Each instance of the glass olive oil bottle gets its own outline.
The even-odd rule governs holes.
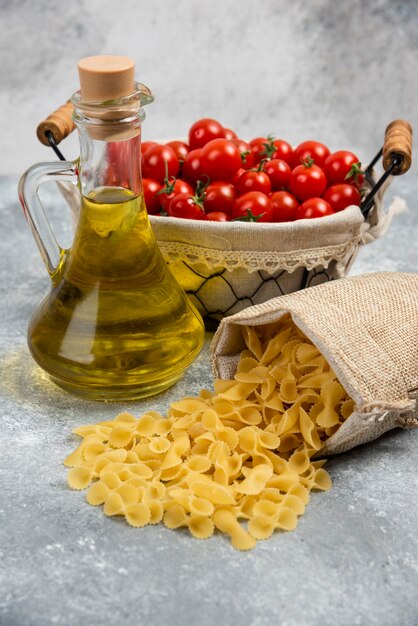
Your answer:
[[[20,191],[22,203],[52,280],[52,289],[31,319],[28,331],[28,344],[34,359],[62,388],[87,398],[102,400],[136,399],[158,393],[176,382],[201,349],[204,338],[203,320],[172,276],[159,250],[150,225],[143,197],[140,164],[140,132],[144,114],[142,105],[153,100],[148,89],[133,82],[133,62],[125,57],[90,57],[78,63],[82,90],[73,95],[74,117],[80,137],[80,159],[74,163],[65,162],[34,166],[21,178]],[[77,185],[81,196],[80,211],[72,249],[62,251],[52,234],[36,193],[37,186],[46,178],[57,180],[69,180]]]

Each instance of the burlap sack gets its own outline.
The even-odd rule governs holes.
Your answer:
[[[294,322],[323,354],[346,390],[356,403],[355,411],[326,442],[320,453],[328,455],[343,452],[357,445],[373,440],[388,430],[398,426],[405,428],[418,427],[418,274],[394,273],[375,273],[343,279],[273,299],[223,319],[213,339],[212,354],[214,374],[218,377],[228,379],[233,377],[244,344],[240,326],[266,325],[276,321],[289,312]]]
[[[358,207],[352,206],[337,214],[319,219],[282,223],[252,223],[238,222],[218,223],[166,217],[151,217],[151,223],[160,248],[174,276],[203,315],[219,320],[226,315],[231,315],[249,306],[260,303],[275,297],[345,276],[349,270],[361,246],[374,241],[385,233],[394,215],[404,209],[404,202],[397,197],[385,211],[383,199],[389,180],[377,195],[375,205],[366,220]]]

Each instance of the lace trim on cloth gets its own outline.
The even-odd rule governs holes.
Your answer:
[[[331,261],[342,263],[353,254],[360,242],[360,237],[355,237],[341,245],[313,248],[305,250],[296,250],[292,252],[284,252],[236,251],[220,250],[176,242],[158,241],[160,248],[168,264],[179,261],[194,264],[203,264],[210,268],[221,267],[229,271],[243,268],[250,272],[264,270],[270,273],[285,270],[290,273],[298,268],[303,267],[310,270],[320,266],[327,268]]]

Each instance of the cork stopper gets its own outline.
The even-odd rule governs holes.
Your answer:
[[[102,55],[86,57],[78,62],[78,70],[81,89],[81,94],[83,99],[90,102],[102,102],[117,99],[131,94],[134,90],[134,75],[135,69],[134,62],[131,58],[124,56]]]

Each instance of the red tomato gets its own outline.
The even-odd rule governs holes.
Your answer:
[[[225,137],[224,129],[215,119],[205,118],[195,122],[191,127],[189,131],[189,144],[191,150],[201,148],[212,140]]]
[[[179,170],[179,162],[173,149],[165,145],[157,145],[149,147],[143,157],[143,175],[148,178],[152,178],[160,182],[163,182],[166,176],[171,177],[176,176]]]
[[[256,165],[264,158],[268,158],[284,160],[287,163],[292,167],[294,159],[294,154],[293,149],[288,142],[279,139],[275,139],[270,135],[266,138],[257,138],[250,141]]]
[[[217,182],[210,183],[205,190],[204,208],[207,213],[216,212],[222,212],[228,214],[230,214],[237,195],[234,185],[230,183],[221,181],[215,181]]]
[[[254,221],[267,222],[271,221],[272,211],[271,201],[265,194],[255,191],[251,191],[239,197],[235,202],[233,206],[231,215],[233,219],[239,219],[243,221]]]
[[[170,203],[173,198],[178,195],[182,193],[193,195],[193,189],[189,183],[184,180],[174,178],[167,181],[165,185],[161,189],[158,196],[160,200],[160,204],[163,209],[167,211]]]
[[[215,211],[206,215],[205,219],[206,221],[223,222],[230,221],[230,217],[225,213],[223,212]]]
[[[182,174],[185,179],[191,183],[195,184],[202,174],[201,161],[200,159],[201,155],[201,149],[197,149],[195,150],[191,150],[184,161],[182,168]]]
[[[305,141],[300,144],[296,147],[294,151],[295,159],[295,166],[305,161],[310,158],[314,161],[315,164],[322,168],[327,158],[330,154],[330,150],[323,144],[319,142],[313,141]]]
[[[294,164],[294,152],[292,146],[287,142],[283,140],[275,139],[272,143],[275,150],[268,149],[267,156],[273,159],[277,159],[282,160],[289,164],[292,168]]]
[[[296,219],[299,202],[293,195],[285,191],[277,191],[271,194],[270,198],[272,206],[272,222],[282,222],[293,221]]]
[[[224,127],[224,138],[229,140],[233,140],[237,138],[237,137],[236,133],[232,130]]]
[[[259,137],[250,141],[249,144],[250,145],[255,165],[258,164],[261,160],[267,156],[266,148],[269,143],[269,138]]]
[[[278,159],[273,159],[266,162],[264,166],[263,171],[266,173],[270,180],[272,190],[279,190],[288,187],[291,170],[289,165],[285,161]]]
[[[188,154],[190,150],[188,145],[183,142],[175,140],[176,141],[171,141],[166,144],[167,145],[172,148],[176,155],[179,161],[184,161]]]
[[[250,144],[238,138],[232,140],[234,144],[238,147],[241,155],[241,165],[246,171],[254,166],[254,155],[251,148]]]
[[[143,187],[143,191],[145,203],[148,213],[153,215],[159,212],[160,208],[160,197],[156,194],[160,191],[161,187],[160,183],[152,179],[142,178]]]
[[[172,217],[186,218],[191,219],[200,220],[205,219],[205,214],[201,202],[194,196],[187,193],[181,193],[172,199],[168,208],[168,215]]]
[[[149,148],[153,146],[158,145],[157,142],[151,141],[146,141],[141,143],[141,152],[143,156],[148,149]]]
[[[246,170],[241,167],[236,173],[231,180],[231,183],[235,186],[236,186],[237,182],[240,177]]]
[[[267,195],[271,192],[271,183],[268,175],[264,171],[250,170],[244,172],[239,178],[236,184],[236,189],[239,195],[242,195],[252,191],[258,191]]]
[[[298,208],[297,213],[297,219],[308,219],[321,217],[334,214],[333,210],[329,203],[323,199],[314,197],[307,200]]]
[[[338,212],[351,205],[359,206],[361,202],[361,197],[358,189],[351,184],[341,184],[333,185],[327,189],[323,195],[324,200],[328,202],[334,211]]]
[[[308,160],[304,165],[302,164],[296,167],[291,173],[289,181],[291,192],[299,199],[303,201],[312,198],[321,196],[327,187],[327,179],[322,169],[313,164],[312,160]]]
[[[329,184],[331,185],[339,183],[344,183],[353,184],[360,189],[364,181],[364,175],[361,169],[361,164],[356,155],[348,151],[338,151],[332,154],[325,160],[324,170]]]
[[[238,147],[231,141],[224,139],[215,139],[206,144],[202,149],[201,158],[201,164],[203,172],[212,180],[230,180],[241,166],[241,157]]]

